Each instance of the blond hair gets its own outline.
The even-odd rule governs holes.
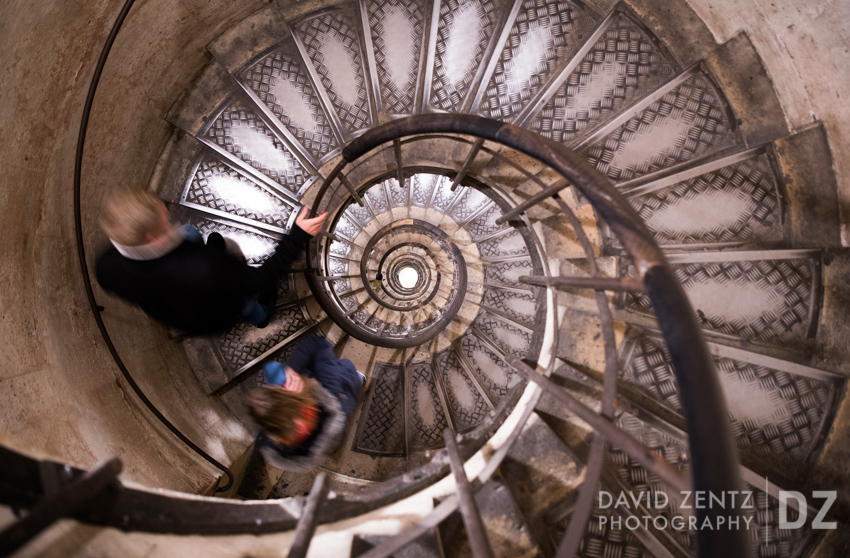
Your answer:
[[[163,202],[155,195],[145,190],[126,190],[108,198],[101,213],[99,222],[103,230],[111,240],[125,246],[138,246],[148,243],[148,235],[156,236],[161,235]]]
[[[318,383],[314,378],[305,378],[303,389],[299,392],[285,390],[279,386],[267,385],[252,391],[248,399],[248,409],[251,416],[261,428],[274,437],[283,438],[291,436],[295,431],[295,419],[300,417],[304,407],[311,407],[318,408],[314,394],[315,387]]]

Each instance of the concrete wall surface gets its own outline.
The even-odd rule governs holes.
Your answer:
[[[850,63],[850,3],[845,0],[818,0],[807,2],[788,0],[753,0],[747,3],[730,0],[687,0],[711,31],[719,43],[727,41],[742,31],[747,33],[764,63],[782,104],[789,127],[792,131],[802,130],[818,120],[823,122],[829,138],[839,187],[839,201],[842,218],[842,243],[850,246]]]
[[[148,412],[125,382],[103,343],[88,305],[76,255],[72,201],[75,145],[85,97],[100,51],[122,3],[117,0],[83,2],[2,2],[0,9],[0,124],[5,142],[0,157],[0,262],[0,433],[39,452],[88,468],[114,455],[124,460],[123,478],[149,485],[198,493],[219,473],[189,450]],[[132,9],[107,64],[93,108],[83,169],[82,205],[85,240],[90,269],[105,240],[94,221],[103,195],[119,186],[144,187],[172,130],[163,118],[175,100],[211,58],[204,46],[231,24],[262,6],[260,2],[140,0]],[[252,439],[221,404],[201,392],[179,345],[169,340],[164,329],[133,308],[94,289],[119,352],[145,392],[184,433],[225,464],[239,456]]]

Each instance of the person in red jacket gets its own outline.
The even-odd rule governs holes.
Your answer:
[[[289,234],[280,240],[274,253],[258,267],[251,267],[239,256],[226,249],[226,243],[220,235],[210,235],[205,245],[197,230],[190,226],[174,227],[170,223],[168,210],[158,197],[147,191],[136,190],[123,192],[107,200],[99,222],[113,245],[98,258],[96,270],[98,281],[101,287],[139,306],[148,314],[165,325],[193,333],[211,333],[225,330],[241,319],[262,328],[267,324],[276,299],[278,281],[288,273],[292,262],[297,258],[309,238],[320,231],[327,215],[323,213],[312,219],[307,218],[307,207],[303,208]]]
[[[252,391],[248,399],[248,408],[251,416],[262,430],[258,436],[254,449],[262,454],[266,461],[277,468],[294,472],[306,472],[319,465],[339,447],[344,438],[366,385],[366,378],[349,359],[337,359],[331,344],[323,336],[308,337],[298,345],[286,364],[272,361],[264,365],[264,386]]]

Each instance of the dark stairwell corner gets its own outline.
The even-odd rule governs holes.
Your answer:
[[[167,203],[175,220],[235,239],[251,264],[262,262],[303,204],[331,213],[327,225],[281,287],[271,324],[262,330],[243,324],[216,336],[192,336],[164,328],[140,311],[92,285],[97,308],[91,309],[77,257],[73,180],[80,122],[92,74],[122,2],[100,0],[77,4],[6,3],[0,6],[0,128],[3,132],[0,238],[0,555],[18,535],[20,556],[275,556],[299,550],[297,520],[311,518],[311,490],[325,482],[309,556],[476,556],[483,540],[496,556],[698,556],[825,557],[850,555],[850,410],[845,395],[850,366],[850,107],[850,4],[703,0],[373,0],[137,1],[117,35],[92,106],[81,169],[79,218],[89,277],[106,240],[96,223],[105,196],[125,187],[152,189]],[[297,475],[271,468],[252,447],[256,433],[243,404],[267,360],[285,360],[299,340],[314,333],[326,336],[370,381],[343,447],[316,472]],[[736,551],[734,537],[654,525],[612,530],[614,519],[687,515],[678,483],[714,481],[714,425],[736,451],[730,466],[756,507],[742,513],[753,525]],[[158,420],[122,375],[92,314],[98,312],[119,357],[150,402],[185,436],[233,474],[233,483]],[[562,177],[548,154],[565,152],[572,168],[594,168],[601,176],[538,196]],[[798,491],[811,507],[801,528],[780,528],[780,491]],[[659,309],[675,289],[652,290],[662,267],[681,284],[694,313]],[[605,508],[597,493],[662,495],[664,506]],[[821,502],[813,491],[837,491],[823,530],[812,524]],[[449,462],[465,462],[473,494],[468,499]],[[691,385],[713,372],[721,398]],[[407,129],[354,152],[394,126]],[[725,412],[692,415],[723,399]],[[519,130],[494,137],[498,121]],[[479,527],[465,513],[477,502]],[[691,323],[696,337],[675,339]],[[707,358],[673,369],[696,353]]]

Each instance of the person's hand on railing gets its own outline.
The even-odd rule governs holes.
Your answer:
[[[309,208],[304,206],[295,221],[295,224],[300,228],[312,236],[314,236],[321,230],[325,220],[327,217],[327,212],[323,212],[315,217],[313,218],[306,218],[309,213]]]

